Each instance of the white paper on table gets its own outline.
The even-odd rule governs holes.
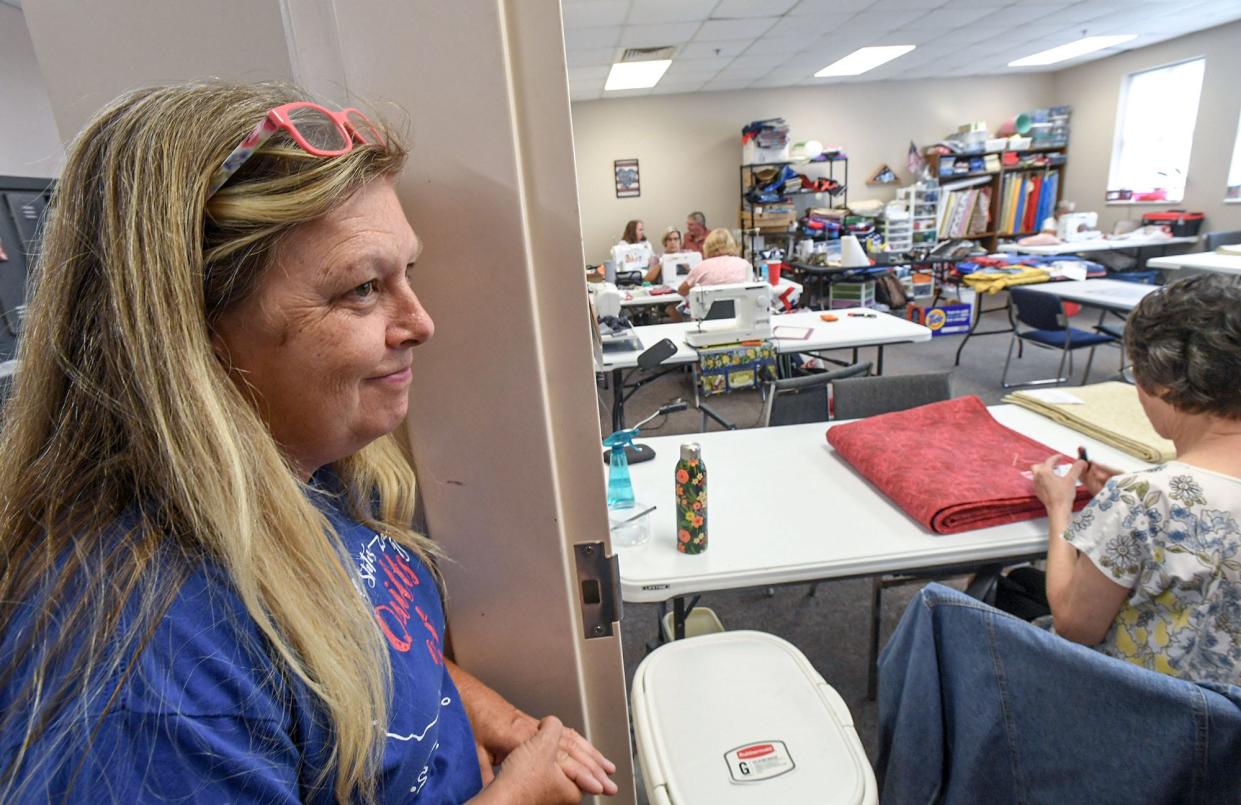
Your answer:
[[[1085,404],[1082,399],[1066,391],[1059,389],[1043,389],[1041,390],[1031,390],[1023,392],[1023,395],[1050,404]]]

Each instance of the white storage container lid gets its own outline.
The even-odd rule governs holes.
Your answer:
[[[765,803],[806,803],[852,805],[877,802],[876,783],[847,707],[837,692],[821,678],[798,649],[782,639],[761,632],[735,631],[677,641],[659,648],[644,660],[634,676],[632,706],[640,763],[652,805],[723,805]]]

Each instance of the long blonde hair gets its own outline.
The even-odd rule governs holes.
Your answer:
[[[211,173],[271,107],[307,97],[290,86],[195,83],[131,91],[100,112],[76,139],[52,202],[19,354],[20,367],[0,438],[0,621],[13,650],[0,664],[0,689],[24,679],[13,706],[0,717],[0,734],[24,736],[17,753],[0,764],[0,801],[14,795],[14,781],[49,774],[61,762],[82,762],[56,752],[83,725],[81,701],[121,688],[187,574],[208,562],[222,569],[263,637],[278,674],[294,674],[314,694],[335,741],[321,784],[334,772],[336,798],[373,798],[392,686],[389,656],[368,604],[351,581],[339,540],[250,403],[212,352],[211,321],[252,292],[288,231],[324,215],[365,184],[400,171],[406,153],[391,130],[381,130],[387,147],[359,146],[337,158],[313,158],[278,134],[207,203],[205,193]],[[428,559],[434,548],[411,529],[415,486],[410,468],[390,435],[334,465],[346,511]],[[20,634],[13,624],[28,609]]]

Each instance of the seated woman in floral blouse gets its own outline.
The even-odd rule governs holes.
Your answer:
[[[1049,525],[1046,592],[1057,634],[1144,667],[1199,682],[1241,685],[1241,444],[1241,277],[1207,274],[1182,279],[1146,296],[1129,317],[1125,339],[1141,403],[1156,432],[1174,442],[1178,458],[1165,465],[1125,475],[1078,460],[1063,478],[1053,473],[1054,458],[1034,468],[1036,492],[1048,509]],[[1097,496],[1075,518],[1071,511],[1075,482],[1080,478]]]

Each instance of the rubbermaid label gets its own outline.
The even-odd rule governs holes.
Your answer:
[[[732,781],[741,783],[767,780],[784,774],[794,769],[795,764],[784,742],[777,740],[750,743],[736,748],[726,753],[725,758]]]

